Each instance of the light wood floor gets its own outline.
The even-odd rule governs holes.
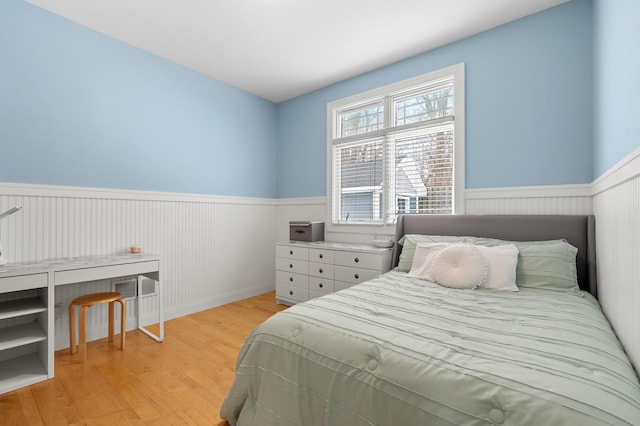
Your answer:
[[[286,308],[275,303],[275,293],[266,294],[166,322],[164,343],[157,343],[138,330],[127,332],[125,351],[119,351],[117,335],[113,344],[105,339],[88,343],[87,363],[78,362],[78,355],[69,355],[67,349],[55,353],[55,378],[12,392],[0,395],[0,425],[141,425],[227,425],[219,416],[219,408],[233,381],[236,358],[243,341],[253,328],[276,312]]]

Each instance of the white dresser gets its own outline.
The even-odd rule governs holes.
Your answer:
[[[392,249],[363,245],[327,242],[291,242],[276,243],[276,301],[281,304],[291,305],[346,288],[371,279],[391,269]]]

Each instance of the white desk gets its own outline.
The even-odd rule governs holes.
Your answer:
[[[8,264],[0,267],[0,292],[4,297],[0,304],[0,394],[54,377],[54,294],[56,286],[129,276],[138,276],[137,306],[138,328],[158,342],[164,341],[163,291],[160,281],[160,261],[158,256],[142,253],[49,260],[45,261]],[[158,282],[159,322],[159,335],[154,334],[141,325],[140,318],[140,300],[142,280],[142,276]]]

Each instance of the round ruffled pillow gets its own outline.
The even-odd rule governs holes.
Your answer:
[[[470,244],[451,244],[441,250],[436,254],[428,268],[428,274],[433,282],[451,288],[459,288],[474,289],[481,286],[485,282],[488,272],[488,264],[487,260],[479,251],[476,247]]]

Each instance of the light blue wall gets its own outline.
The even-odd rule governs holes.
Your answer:
[[[237,196],[276,197],[277,113],[275,104],[105,36],[19,0],[1,0],[0,5],[0,182],[12,182],[147,190]]]
[[[588,183],[592,182],[593,146],[592,122],[593,107],[592,4],[590,0],[573,1],[412,58],[294,99],[278,105],[279,152],[278,157],[278,193],[281,198],[326,195],[326,103],[331,101],[462,62],[466,65],[466,188],[478,188],[535,185]]]
[[[598,177],[630,153],[640,146],[640,80],[639,76],[640,64],[640,0],[594,0],[594,55],[595,59],[594,84],[594,127],[595,131],[594,144],[594,177]]]
[[[599,137],[593,158],[593,13],[591,0],[577,0],[426,53],[277,105],[95,32],[19,0],[0,1],[0,181],[260,197],[302,197],[326,195],[326,103],[334,100],[461,62],[466,63],[466,152],[466,187],[471,188],[592,182],[594,166],[597,174],[631,150],[628,144]],[[610,30],[597,40],[606,50],[615,32]],[[604,124],[616,131],[620,119],[613,114]],[[620,76],[621,71],[612,67],[599,73]],[[613,159],[598,165],[605,156]],[[613,26],[609,18],[600,23]]]

